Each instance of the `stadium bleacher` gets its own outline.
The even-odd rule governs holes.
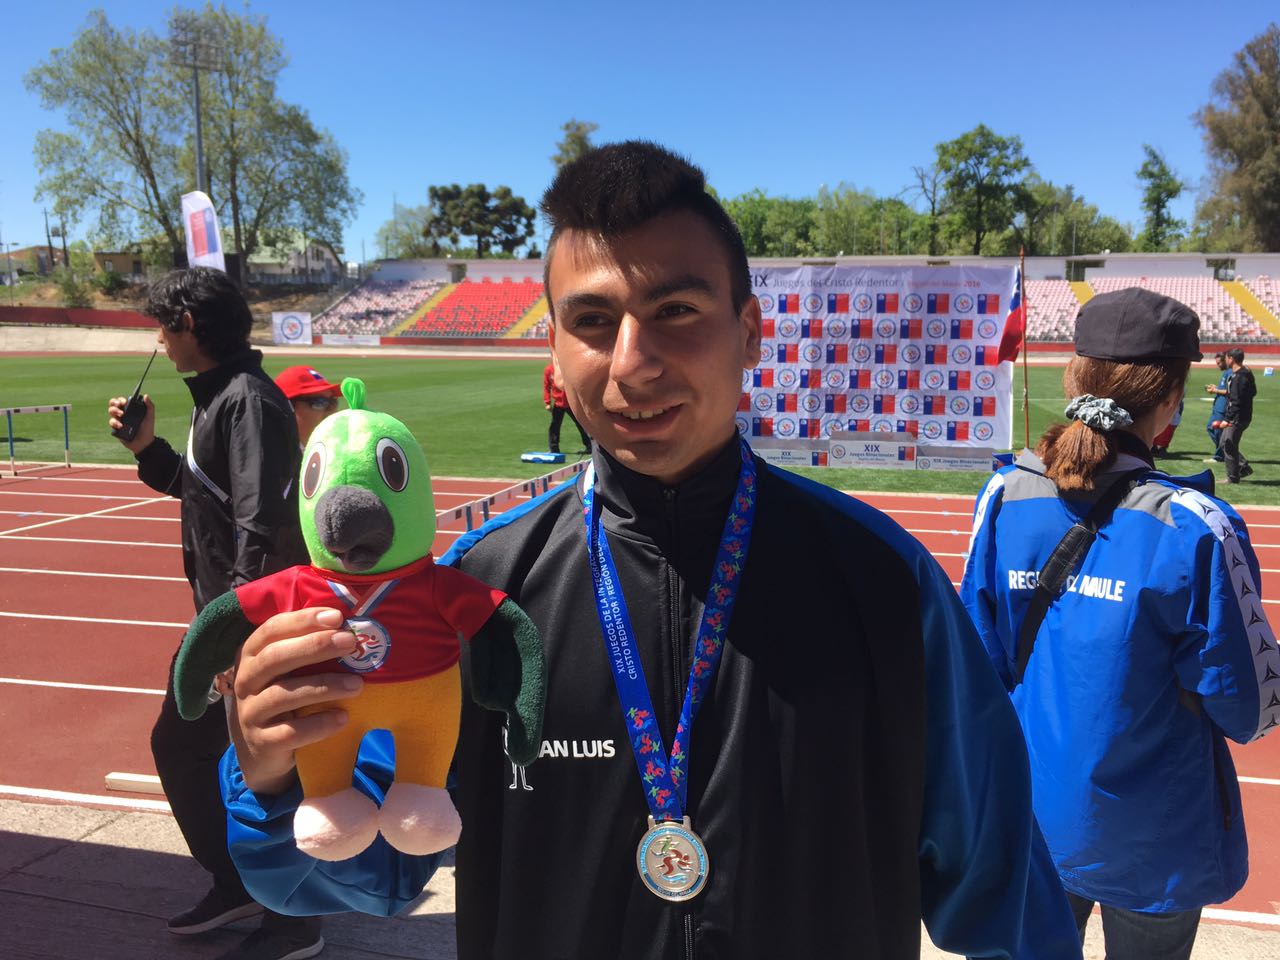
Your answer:
[[[1080,303],[1067,280],[1029,280],[1025,282],[1028,310],[1027,337],[1032,340],[1057,341],[1072,339],[1075,320]]]
[[[1240,306],[1223,288],[1221,283],[1211,277],[1091,277],[1088,282],[1097,293],[1106,293],[1134,286],[1139,286],[1176,299],[1195,310],[1201,321],[1200,338],[1206,342],[1260,342],[1272,339],[1257,322],[1244,313]]]
[[[363,334],[384,335],[389,333],[396,325],[443,288],[443,281],[399,279],[381,280],[374,275],[315,321],[315,331],[320,334]]]
[[[496,281],[485,278],[478,281],[464,280],[446,297],[413,325],[402,332],[402,336],[423,337],[502,337],[543,297],[543,285],[535,279],[527,278],[516,280],[505,278]]]
[[[1254,295],[1273,315],[1280,317],[1280,281],[1265,274],[1244,282],[1245,284]]]

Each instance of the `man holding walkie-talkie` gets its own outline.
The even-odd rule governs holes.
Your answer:
[[[195,404],[184,454],[155,434],[155,406],[139,385],[133,407],[144,406],[140,419],[127,414],[130,397],[113,397],[108,407],[111,430],[137,458],[139,478],[153,489],[180,499],[184,566],[197,610],[231,588],[308,559],[299,528],[295,484],[300,456],[295,419],[289,402],[261,367],[261,353],[248,345],[252,316],[242,294],[226,274],[208,267],[173,271],[151,286],[145,312],[159,321],[157,340],[189,387]],[[218,786],[217,765],[228,743],[224,712],[219,703],[196,722],[183,721],[177,714],[170,677],[163,706],[152,732],[152,751],[161,783],[193,856],[212,875],[212,889],[194,908],[168,920],[171,933],[197,935],[262,911],[245,890],[227,852],[225,814]],[[261,928],[223,957],[227,960],[279,960],[315,956],[323,947],[318,918],[296,918],[267,913]]]

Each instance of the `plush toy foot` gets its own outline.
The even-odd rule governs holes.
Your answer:
[[[378,828],[378,807],[372,800],[353,788],[349,788],[328,796],[306,799],[299,805],[294,818],[295,841],[298,849],[318,859],[332,861],[348,859],[365,849],[375,838]]]
[[[456,843],[461,831],[461,823],[457,812],[446,790],[409,783],[396,782],[388,790],[380,811],[380,829],[385,839],[396,849],[411,855],[425,855],[443,850]]]

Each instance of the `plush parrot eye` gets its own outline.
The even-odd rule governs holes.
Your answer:
[[[378,441],[376,451],[378,467],[382,477],[390,489],[396,492],[401,492],[406,488],[408,481],[408,467],[406,458],[402,449],[395,441],[388,438],[384,438]]]
[[[304,469],[302,479],[302,493],[306,499],[312,498],[322,482],[325,470],[326,460],[326,451],[323,443],[317,443],[313,448]]]

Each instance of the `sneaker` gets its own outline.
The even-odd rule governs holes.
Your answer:
[[[1245,478],[1249,476],[1254,472],[1252,466],[1246,464],[1241,468],[1240,475],[1241,479]]]
[[[1224,461],[1214,457],[1206,458],[1201,462],[1208,464],[1220,463]]]
[[[215,888],[209,891],[198,903],[186,911],[169,919],[167,923],[169,932],[178,935],[192,935],[204,933],[241,919],[261,914],[264,908],[246,896],[232,900]]]
[[[320,954],[326,944],[323,937],[317,934],[312,938],[296,938],[259,928],[234,948],[218,956],[217,960],[304,960]]]

